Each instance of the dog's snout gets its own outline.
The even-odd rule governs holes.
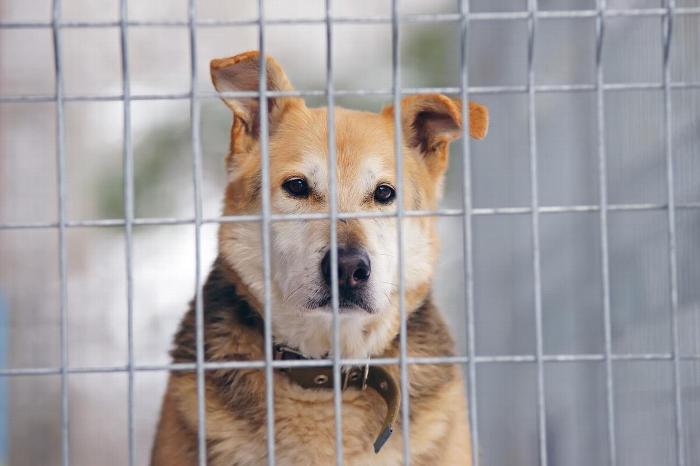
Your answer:
[[[351,290],[355,290],[360,288],[366,284],[369,279],[371,271],[371,266],[369,257],[364,250],[352,248],[339,248],[337,256],[338,266],[338,285],[340,289]],[[323,278],[326,284],[330,286],[331,282],[331,255],[329,249],[326,253],[321,263],[321,269]]]

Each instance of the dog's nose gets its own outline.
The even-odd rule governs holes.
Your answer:
[[[370,276],[371,270],[369,257],[365,251],[353,248],[339,248],[337,256],[338,266],[338,286],[342,289],[356,289],[361,287],[366,284]],[[330,286],[331,282],[331,256],[329,250],[325,255],[321,263],[321,270],[325,283]]]

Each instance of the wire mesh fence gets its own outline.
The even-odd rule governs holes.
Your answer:
[[[674,40],[689,40],[687,35],[677,39],[673,26],[680,18],[700,16],[700,6],[677,6],[673,0],[665,0],[661,7],[615,8],[600,0],[587,9],[541,10],[537,0],[528,0],[524,11],[471,11],[469,1],[459,1],[457,13],[403,14],[399,0],[393,0],[387,16],[347,17],[334,14],[337,2],[325,1],[323,18],[266,18],[264,0],[257,1],[257,19],[200,19],[196,0],[188,1],[187,20],[129,20],[126,0],[120,0],[118,21],[63,21],[61,0],[53,0],[51,21],[0,21],[0,29],[49,29],[52,33],[55,92],[51,94],[1,95],[0,105],[51,103],[55,105],[57,221],[0,221],[0,231],[50,229],[58,231],[58,257],[60,356],[57,366],[1,368],[0,377],[60,376],[61,465],[71,464],[71,413],[70,378],[78,374],[124,373],[127,377],[127,464],[136,464],[135,374],[144,372],[191,371],[197,372],[199,464],[207,464],[205,392],[205,371],[223,368],[263,368],[266,377],[267,437],[268,464],[275,464],[273,369],[289,367],[332,365],[335,379],[340,380],[342,365],[399,365],[401,371],[403,462],[410,464],[410,435],[408,367],[413,364],[463,364],[467,377],[472,444],[482,446],[473,450],[472,464],[490,464],[488,447],[494,445],[481,428],[484,414],[479,375],[481,365],[525,364],[534,367],[534,399],[519,401],[534,405],[536,456],[535,465],[567,464],[552,446],[546,367],[550,364],[601,363],[603,367],[605,443],[599,464],[630,464],[619,440],[616,389],[619,379],[618,362],[665,362],[669,364],[673,447],[666,464],[689,466],[700,458],[690,433],[697,414],[683,395],[682,364],[699,364],[700,351],[683,351],[679,275],[678,214],[700,210],[700,198],[678,200],[674,164],[674,92],[700,89],[700,80],[672,80],[672,53]],[[303,220],[329,220],[331,264],[337,264],[336,222],[340,219],[395,217],[400,226],[406,217],[437,217],[458,219],[462,224],[463,279],[464,299],[455,311],[465,316],[465,354],[424,359],[407,354],[403,272],[399,276],[401,328],[400,358],[344,359],[339,356],[338,281],[333,274],[333,355],[330,359],[295,361],[272,360],[270,230],[272,223]],[[462,121],[468,122],[467,101],[474,96],[518,96],[526,99],[526,174],[528,202],[513,206],[476,206],[473,150],[468,142],[461,145],[461,192],[455,206],[433,211],[406,211],[403,202],[400,111],[394,113],[398,204],[396,213],[339,212],[337,208],[334,105],[338,97],[390,97],[398,110],[403,95],[441,93],[461,99]],[[261,104],[262,212],[258,215],[220,217],[206,215],[203,202],[202,102],[223,97],[256,97],[261,103],[272,97],[296,96],[325,99],[328,106],[328,167],[331,203],[328,214],[279,215],[271,212],[270,199],[267,106]],[[260,361],[207,362],[204,358],[202,283],[202,229],[207,225],[239,222],[260,222],[262,235],[264,280],[265,359]],[[195,300],[198,356],[194,364],[143,364],[136,361],[134,346],[134,227],[192,225],[194,233]],[[126,306],[126,364],[74,366],[69,359],[68,295],[67,234],[73,228],[123,228]],[[261,56],[267,54],[266,33],[272,26],[317,25],[324,28],[325,54],[325,88],[288,92],[268,91],[264,66],[260,71],[258,92],[215,93],[201,90],[198,73],[198,30],[206,28],[255,27]],[[546,351],[546,297],[543,284],[544,223],[550,216],[597,215],[599,302],[602,318],[600,351]],[[477,346],[480,331],[475,277],[482,261],[476,261],[477,218],[523,217],[528,223],[534,345],[531,352],[486,354]],[[662,309],[668,314],[669,346],[646,352],[614,345],[615,305],[611,250],[611,215],[629,212],[659,213],[664,216],[665,236],[663,247],[666,269],[655,272],[668,282],[667,300]],[[136,101],[180,100],[189,102],[193,216],[138,216],[135,210],[133,107]],[[68,174],[66,150],[66,102],[122,102],[123,217],[72,220],[67,211]],[[597,202],[552,204],[542,202],[538,98],[543,95],[578,94],[593,95],[594,149],[590,155],[596,162]],[[625,93],[660,93],[662,113],[656,135],[662,142],[665,196],[651,201],[630,201],[611,193],[607,101],[610,95]],[[188,31],[190,90],[182,93],[133,93],[130,79],[129,32],[130,28],[183,28]],[[119,35],[122,90],[118,93],[102,95],[68,94],[64,86],[62,34],[68,29],[117,28]],[[391,87],[382,89],[337,89],[335,83],[334,54],[335,29],[340,25],[384,24],[391,28]],[[536,71],[537,37],[543,23],[560,20],[594,21],[594,82],[582,84],[538,84]],[[403,87],[401,33],[403,24],[454,25],[459,29],[458,86]],[[480,22],[494,22],[496,28],[508,28],[514,21],[526,24],[526,83],[514,85],[472,86],[468,40],[470,28]],[[620,18],[652,18],[660,22],[661,66],[659,81],[607,82],[604,63],[608,23]],[[343,464],[341,384],[334,384],[336,464]],[[404,235],[398,227],[399,271],[403,270]],[[468,140],[467,123],[463,125],[463,139]],[[697,132],[689,139],[697,143]]]

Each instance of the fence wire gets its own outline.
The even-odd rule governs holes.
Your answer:
[[[51,28],[53,41],[55,88],[54,95],[0,95],[0,103],[56,103],[58,218],[56,222],[0,223],[0,230],[58,229],[60,297],[60,367],[0,369],[0,377],[61,375],[61,463],[70,465],[70,418],[69,375],[79,374],[128,373],[128,459],[134,465],[134,373],[156,371],[197,371],[198,464],[207,464],[206,437],[205,371],[220,369],[264,369],[266,382],[267,454],[269,465],[275,465],[274,368],[333,366],[336,449],[336,464],[343,465],[341,365],[399,365],[401,374],[403,463],[410,464],[409,366],[423,364],[459,364],[467,367],[471,439],[473,465],[479,465],[479,419],[477,409],[477,366],[481,364],[525,363],[536,365],[539,465],[548,465],[544,364],[593,361],[604,362],[609,465],[617,466],[613,361],[670,361],[673,366],[674,425],[676,465],[686,466],[680,374],[681,361],[700,361],[700,354],[681,354],[679,345],[676,210],[700,208],[700,203],[677,203],[674,195],[671,91],[677,89],[700,89],[700,82],[671,81],[670,67],[674,17],[700,14],[700,7],[676,7],[674,0],[665,0],[663,8],[631,9],[608,9],[605,0],[597,0],[595,10],[540,11],[536,0],[527,1],[527,12],[470,12],[468,0],[459,0],[459,14],[401,15],[399,1],[392,0],[391,16],[357,17],[334,17],[331,0],[326,0],[324,18],[265,19],[264,0],[258,0],[258,18],[249,20],[198,19],[196,0],[189,0],[187,21],[129,21],[126,0],[121,0],[119,21],[62,21],[60,0],[53,1],[51,22],[0,22],[0,29]],[[326,219],[330,221],[331,270],[337,270],[336,220],[395,217],[398,226],[399,262],[400,355],[396,358],[354,359],[340,358],[338,280],[332,273],[333,352],[332,359],[277,361],[272,360],[270,242],[270,229],[273,222]],[[133,333],[133,227],[139,225],[175,225],[190,224],[195,226],[195,265],[196,363],[188,364],[139,365],[134,362]],[[542,290],[540,256],[540,215],[592,212],[599,213],[604,349],[601,354],[545,354],[543,348]],[[205,362],[202,294],[201,229],[204,224],[260,222],[263,251],[265,358],[259,361]],[[612,346],[608,214],[613,211],[665,211],[667,218],[672,351],[664,353],[614,353]],[[463,220],[465,309],[467,320],[467,356],[417,357],[407,355],[403,220],[415,217],[457,217]],[[473,222],[474,216],[528,215],[531,219],[536,341],[534,354],[479,356],[475,350]],[[68,361],[66,235],[67,228],[124,226],[127,287],[127,365],[76,368]],[[199,28],[257,26],[261,63],[265,63],[265,28],[293,24],[323,24],[326,29],[326,87],[322,90],[281,92],[266,89],[266,67],[261,65],[258,91],[223,93],[197,91],[197,32]],[[207,218],[202,213],[202,153],[200,137],[200,101],[224,97],[259,97],[262,170],[262,214]],[[328,214],[281,215],[271,213],[270,202],[267,99],[287,96],[326,97],[328,106],[328,157],[330,205]],[[462,208],[431,211],[408,211],[403,208],[400,102],[404,95],[439,93],[461,97],[462,128],[463,188]],[[194,202],[194,218],[137,218],[134,214],[134,169],[131,127],[131,102],[147,100],[190,100]],[[335,96],[384,96],[393,98],[397,177],[397,211],[393,213],[338,212],[334,112]],[[76,101],[123,101],[123,218],[94,220],[68,220],[66,212],[66,167],[64,103]],[[536,94],[568,92],[594,92],[596,97],[599,204],[543,206],[539,203]],[[530,203],[528,207],[473,208],[468,102],[470,95],[516,93],[528,95]],[[655,89],[663,92],[667,199],[665,203],[609,204],[605,128],[605,99],[606,93]],[[191,86],[189,92],[170,94],[131,94],[127,29],[145,27],[183,27],[189,30]],[[539,20],[594,18],[596,30],[595,84],[537,85],[534,78],[535,39]],[[123,88],[119,95],[65,95],[61,55],[61,30],[85,28],[119,28]],[[400,67],[400,25],[404,23],[458,23],[460,27],[460,87],[402,88]],[[469,86],[467,37],[470,23],[489,20],[527,21],[527,84],[522,86]],[[333,65],[333,26],[337,24],[390,24],[392,41],[392,89],[336,90]],[[662,82],[606,83],[602,62],[607,17],[657,17],[662,21],[663,65]]]

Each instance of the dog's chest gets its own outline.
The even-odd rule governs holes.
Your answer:
[[[304,390],[282,383],[275,395],[275,463],[282,466],[323,466],[335,464],[336,457],[335,442],[335,417],[332,390],[316,391]],[[342,428],[344,463],[349,466],[367,466],[376,465],[389,466],[401,464],[401,432],[395,432],[378,454],[374,453],[372,445],[381,428],[387,406],[379,395],[369,389],[364,392],[349,390],[343,393],[342,416]],[[266,463],[266,434],[264,425],[256,434],[244,440],[218,442],[217,453],[210,463],[216,466],[252,466]]]

